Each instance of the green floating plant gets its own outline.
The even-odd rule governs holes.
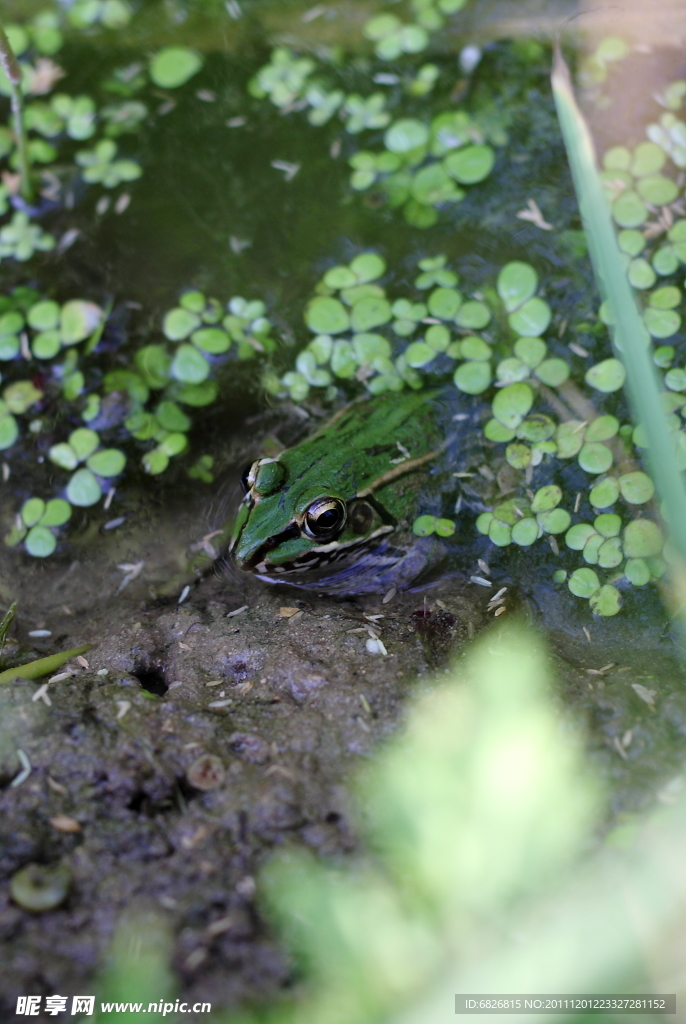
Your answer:
[[[495,152],[487,141],[487,134],[464,110],[437,114],[430,123],[411,118],[402,118],[389,125],[384,137],[385,148],[381,151],[361,150],[348,160],[354,171],[350,180],[353,190],[364,191],[375,185],[383,191],[391,207],[403,207],[406,220],[417,227],[429,227],[437,221],[436,207],[461,201],[465,196],[465,187],[479,183],[489,176],[495,163]]]
[[[75,28],[85,28],[98,25],[108,29],[118,29],[126,27],[131,19],[133,12],[131,6],[124,0],[77,0],[68,8],[67,15],[69,21]]]

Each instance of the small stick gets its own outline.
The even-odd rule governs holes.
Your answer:
[[[20,193],[25,202],[31,202],[34,198],[34,192],[31,180],[29,151],[23,113],[23,99],[21,87],[21,69],[18,63],[4,28],[0,22],[0,62],[8,78],[11,92],[11,104],[15,135],[17,143],[20,179]]]

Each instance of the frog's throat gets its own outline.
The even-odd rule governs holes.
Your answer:
[[[271,563],[267,554],[258,562],[256,556],[249,566],[244,566],[262,578],[268,571],[277,574],[297,574],[344,559],[351,552],[373,546],[385,536],[393,532],[396,527],[384,524],[370,534],[342,543],[335,541],[311,548],[299,555],[291,561],[280,563]]]

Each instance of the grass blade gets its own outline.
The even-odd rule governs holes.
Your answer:
[[[608,303],[616,326],[611,329],[617,356],[625,364],[629,397],[636,420],[644,425],[649,445],[647,455],[654,482],[665,509],[671,532],[671,539],[682,560],[686,561],[686,490],[660,401],[660,386],[651,356],[650,343],[646,344],[647,333],[632,289],[625,272],[609,208],[598,172],[592,138],[583,115],[576,102],[568,68],[557,44],[551,79],[554,99],[571,169],[595,275],[603,298]]]

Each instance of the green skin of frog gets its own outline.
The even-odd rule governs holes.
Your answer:
[[[243,482],[246,492],[235,521],[229,550],[235,565],[266,582],[288,584],[339,594],[384,592],[394,586],[404,588],[445,557],[446,545],[437,537],[418,538],[412,532],[412,523],[423,512],[438,514],[454,507],[455,481],[450,472],[456,437],[446,437],[453,411],[444,392],[393,393],[348,405],[307,440],[281,453],[277,458],[255,460]]]

